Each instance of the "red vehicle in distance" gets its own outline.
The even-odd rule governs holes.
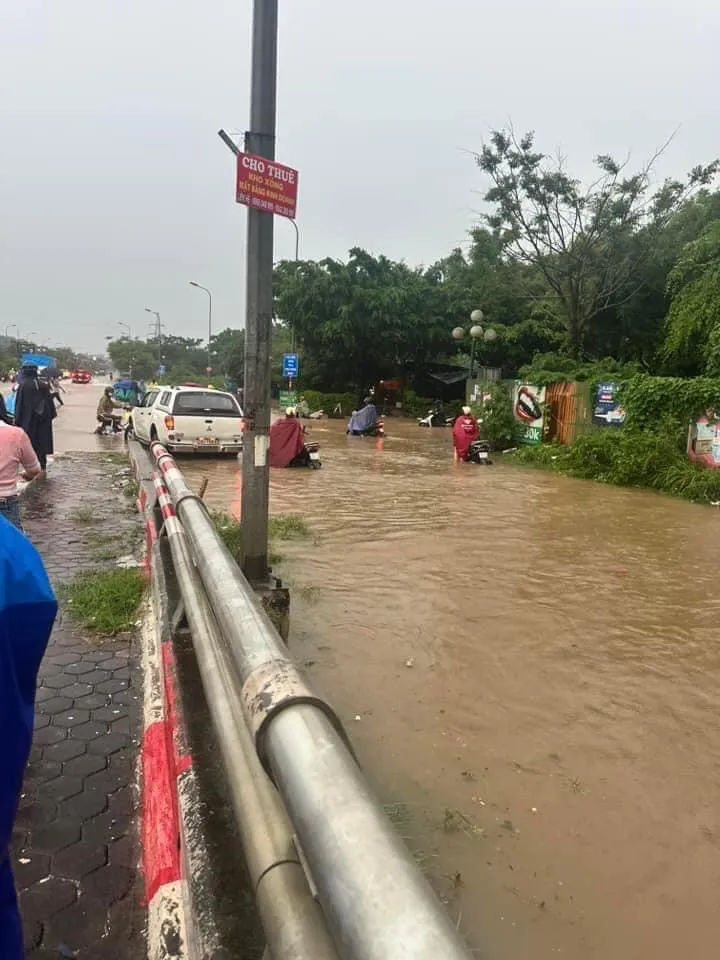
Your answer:
[[[72,384],[89,384],[92,380],[92,374],[88,371],[79,369],[71,371],[70,377]]]

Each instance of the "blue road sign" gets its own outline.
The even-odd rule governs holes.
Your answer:
[[[283,377],[290,379],[297,379],[299,371],[299,365],[298,354],[294,353],[284,353],[283,358],[282,373]]]

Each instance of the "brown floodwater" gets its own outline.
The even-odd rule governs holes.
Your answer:
[[[559,955],[607,960],[704,960],[718,955],[720,932],[720,727],[717,572],[720,512],[652,494],[586,483],[499,463],[487,468],[452,463],[449,432],[391,420],[382,450],[375,441],[346,437],[337,421],[312,425],[312,437],[322,443],[323,470],[272,472],[271,510],[302,515],[313,536],[277,546],[285,557],[278,571],[292,588],[291,649],[344,719],[368,774],[473,947],[487,960],[544,960]],[[236,461],[183,461],[181,465],[194,485],[207,475],[209,504],[238,512],[241,482]]]

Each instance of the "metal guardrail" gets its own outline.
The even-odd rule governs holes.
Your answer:
[[[349,960],[470,960],[470,955],[446,913],[368,787],[331,708],[307,687],[252,589],[218,535],[203,503],[188,487],[172,456],[157,442],[150,447],[160,472],[155,482],[167,510],[172,505],[177,514],[169,513],[165,524],[215,730],[222,752],[232,800],[253,878],[257,882],[258,901],[271,956],[276,960],[324,960],[335,956]],[[276,874],[285,854],[297,872],[299,852],[308,881],[291,888],[298,876],[286,880],[282,890],[259,897],[268,864]],[[310,886],[316,892],[326,929],[308,902]],[[279,929],[289,905],[293,908],[292,936]],[[259,759],[277,786],[277,795],[258,767]],[[252,786],[241,771],[254,768]],[[289,830],[295,841],[295,850],[288,849]]]

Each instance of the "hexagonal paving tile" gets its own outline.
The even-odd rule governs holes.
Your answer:
[[[50,653],[46,654],[45,661],[60,666],[64,666],[69,665],[75,662],[77,658],[75,654],[66,652],[61,653]]]
[[[94,665],[83,660],[78,661],[76,660],[65,667],[65,673],[73,675],[80,675],[92,672],[95,668]]]
[[[53,675],[44,675],[42,679],[42,685],[55,690],[59,690],[68,684],[68,678],[63,669],[63,672]]]
[[[71,699],[64,697],[56,696],[56,690],[49,691],[54,695],[50,698],[46,698],[38,703],[38,708],[44,713],[52,714],[67,710],[72,707],[73,703]],[[38,694],[42,691],[41,687]]]
[[[70,739],[67,739],[59,743],[54,744],[45,748],[45,758],[60,762],[72,761],[85,753],[86,746],[84,742]]]
[[[44,758],[42,755],[39,759],[31,761],[26,768],[25,782],[29,783],[34,781],[49,782],[60,775],[62,767],[60,762],[52,758]],[[43,750],[48,751],[53,751],[59,749],[61,745],[54,745]]]
[[[98,772],[106,768],[107,762],[106,757],[102,756],[85,754],[68,761],[64,767],[64,772],[71,776],[85,777]],[[81,745],[84,749],[86,745],[83,742]]]
[[[60,742],[65,739],[67,732],[65,728],[52,725],[48,725],[43,728],[36,730],[33,736],[33,743],[37,746],[49,746]]]
[[[88,696],[76,699],[75,705],[84,709],[92,710],[98,708],[108,705],[109,698],[107,694],[99,693],[93,693]]]
[[[88,684],[77,682],[64,686],[61,690],[61,694],[74,700],[88,695],[92,693],[92,686]],[[64,678],[66,685],[67,683],[67,677]]]
[[[80,841],[67,847],[53,857],[53,871],[55,875],[75,880],[79,880],[86,875],[105,865],[107,861],[107,848],[103,845],[93,845]]]
[[[43,923],[55,914],[71,905],[76,899],[76,886],[71,882],[52,877],[44,883],[39,882],[20,894],[20,904],[24,918],[29,921],[36,920]]]
[[[127,717],[128,713],[127,707],[123,705],[117,705],[113,704],[93,711],[93,719],[103,722],[110,723],[118,719]]]
[[[109,725],[91,720],[74,728],[72,732],[72,736],[86,741],[94,739],[107,733]]]
[[[107,756],[119,751],[128,746],[128,739],[126,735],[122,734],[106,734],[93,740],[88,743],[87,748],[89,753],[106,755]]]
[[[107,908],[103,901],[83,894],[77,902],[50,921],[47,937],[51,942],[62,942],[74,951],[83,951],[82,956],[93,957],[93,946],[100,941],[104,933],[107,916]]]
[[[99,684],[98,684],[96,689],[101,692],[112,694],[119,693],[127,689],[128,685],[128,680],[120,680],[112,679]]]
[[[97,790],[91,791],[84,791],[62,802],[59,808],[59,818],[77,821],[87,821],[104,812],[108,806],[108,799],[105,793]]]
[[[43,795],[52,800],[59,801],[64,800],[81,792],[83,788],[83,781],[79,778],[62,775],[48,783],[43,785]]]
[[[63,713],[57,714],[53,717],[53,723],[60,726],[71,728],[87,722],[90,716],[90,711],[81,709],[70,709]]]
[[[34,851],[54,853],[75,842],[80,839],[81,831],[79,823],[64,823],[56,822],[32,829],[32,847]]]
[[[13,860],[13,868],[17,889],[23,891],[50,874],[50,855],[33,852],[22,853]]]

